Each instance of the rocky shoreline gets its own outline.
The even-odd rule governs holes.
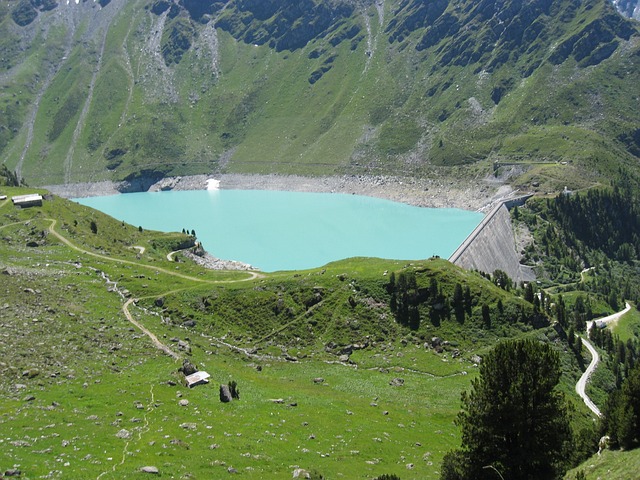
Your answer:
[[[347,175],[342,176],[312,177],[285,175],[222,174],[213,176],[201,175],[165,178],[150,187],[148,191],[183,190],[206,190],[208,180],[216,179],[220,189],[291,191],[308,192],[354,194],[382,198],[415,206],[437,208],[456,208],[478,211],[487,211],[497,202],[514,195],[513,190],[508,186],[490,179],[470,180],[458,180],[452,177],[424,178],[419,179],[407,177]],[[44,186],[53,193],[65,198],[79,198],[95,196],[115,195],[129,190],[130,186],[125,182],[103,182]]]

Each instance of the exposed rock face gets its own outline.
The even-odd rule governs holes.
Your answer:
[[[611,0],[614,4],[621,13],[627,17],[637,19],[635,20],[640,20],[640,0]]]
[[[303,47],[314,38],[328,34],[330,27],[340,25],[342,19],[350,17],[353,13],[354,7],[346,1],[326,2],[314,0],[245,0],[235,4],[232,8],[227,8],[216,24],[217,27],[229,32],[237,39],[248,43],[260,45],[267,43],[278,51],[289,50],[295,50]],[[341,37],[337,34],[334,41],[336,45],[340,43]],[[272,22],[274,16],[278,17],[282,21]],[[347,36],[354,37],[357,32],[351,32]]]

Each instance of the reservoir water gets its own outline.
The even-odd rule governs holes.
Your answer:
[[[195,230],[198,239],[209,253],[218,258],[245,262],[264,271],[293,270],[319,267],[329,262],[351,257],[374,257],[404,260],[417,260],[437,256],[448,258],[480,222],[484,214],[458,209],[444,209],[422,208],[370,197],[341,194],[243,190],[198,190],[188,191],[148,192],[76,199],[78,203],[97,209],[119,220],[148,229],[163,231]]]

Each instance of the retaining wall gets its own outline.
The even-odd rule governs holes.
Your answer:
[[[496,270],[502,270],[515,282],[535,280],[535,275],[531,269],[520,264],[508,207],[510,208],[516,205],[522,205],[529,196],[503,202],[492,209],[489,213],[449,259],[449,261],[463,268],[471,270],[473,269],[492,274]]]

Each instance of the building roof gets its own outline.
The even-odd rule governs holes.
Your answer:
[[[44,198],[39,194],[28,194],[24,195],[12,196],[12,201],[14,205],[35,204],[41,204]]]
[[[208,379],[211,375],[206,372],[200,371],[185,377],[188,387],[190,388],[197,385],[208,383]]]

